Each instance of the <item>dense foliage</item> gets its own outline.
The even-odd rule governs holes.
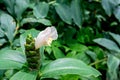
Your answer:
[[[120,0],[0,0],[0,80],[119,80],[120,78],[120,67],[119,69],[120,63],[120,26],[119,21],[120,23]],[[52,42],[51,46],[41,46],[39,50],[34,50],[34,45],[31,43],[34,43],[34,38],[37,37],[38,33],[43,30],[49,26],[53,26],[57,29],[58,35],[58,39]],[[36,57],[30,57],[34,55]]]

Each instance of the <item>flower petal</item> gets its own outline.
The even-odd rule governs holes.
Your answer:
[[[57,31],[55,27],[47,27],[46,29],[40,32],[35,40],[35,47],[37,49],[40,48],[41,46],[44,46],[44,45],[50,45],[51,42],[52,42],[52,40],[56,40],[58,37]],[[51,41],[50,41],[51,40]],[[48,44],[49,43],[49,44]]]
[[[56,40],[58,37],[57,31],[55,27],[51,27],[51,38],[54,40]]]

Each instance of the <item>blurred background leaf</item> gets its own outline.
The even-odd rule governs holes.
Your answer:
[[[32,72],[27,72],[27,73],[23,71],[20,71],[18,72],[13,76],[9,79],[12,80],[36,80],[37,75],[35,71],[34,72],[30,71]],[[23,76],[24,76],[24,77],[23,78]]]
[[[55,8],[57,13],[63,21],[69,24],[71,24],[72,20],[72,16],[71,18],[72,15],[69,13],[71,12],[70,7],[69,5],[65,4],[56,3],[55,6]]]
[[[12,16],[8,15],[7,13],[1,12],[0,17],[0,31],[1,37],[7,37],[7,39],[11,44],[14,38],[14,34],[16,27],[16,23]],[[0,41],[4,43],[5,42],[7,41],[3,38],[3,39]]]
[[[44,2],[39,2],[41,3],[37,3],[34,8],[33,11],[34,16],[37,18],[45,18],[47,16],[49,9],[49,5],[48,4]]]
[[[8,11],[13,17],[14,15],[14,18],[18,20],[22,19],[22,15],[24,11],[28,8],[29,4],[29,0],[3,0],[4,4],[5,4]]]
[[[118,58],[114,56],[109,54],[108,57],[107,65],[108,67],[107,75],[107,79],[112,80],[119,80],[117,72],[120,71],[118,69],[120,68],[118,68],[120,63],[120,59],[118,59]],[[110,78],[110,76],[111,76],[111,77]]]
[[[0,64],[0,69],[5,69],[3,70],[8,69],[18,69],[22,68],[22,67],[26,61],[25,54],[24,56],[21,52],[12,50],[1,50],[0,53],[0,62],[1,66]]]
[[[79,60],[75,59],[67,58],[62,58],[64,59],[59,59],[54,61],[47,65],[42,69],[42,74],[41,72],[42,77],[52,77],[68,74],[74,74],[87,77],[94,76],[96,77],[100,75],[100,73],[98,71],[91,67],[86,65],[86,64]],[[87,73],[86,71],[87,69]]]

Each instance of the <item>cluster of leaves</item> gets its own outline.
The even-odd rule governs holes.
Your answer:
[[[119,80],[120,76],[119,66],[120,64],[120,34],[120,29],[119,24],[120,18],[119,14],[120,12],[119,3],[120,5],[120,0],[0,0],[0,80],[44,80],[48,79],[57,80],[103,80]],[[25,48],[24,43],[25,45],[27,35],[30,34],[35,38],[39,32],[48,26],[56,26],[59,36],[58,40],[54,41],[51,46],[45,47],[41,47],[39,51],[41,56],[40,61],[41,66],[39,71],[26,71],[26,61]]]

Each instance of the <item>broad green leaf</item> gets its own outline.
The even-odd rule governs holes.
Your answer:
[[[36,18],[45,18],[47,16],[49,9],[49,4],[48,4],[44,2],[39,2],[38,5],[37,3],[33,9],[33,13]]]
[[[73,0],[71,3],[71,13],[74,23],[79,27],[81,27],[82,23],[82,9],[80,5],[81,5],[81,0]]]
[[[110,1],[111,6],[115,7],[119,5],[120,4],[120,0],[109,0],[109,3]]]
[[[89,56],[84,53],[86,52],[76,52],[78,53],[74,56],[72,57],[78,59],[79,59],[85,63],[88,64],[90,64],[91,61],[89,57],[87,57]]]
[[[120,0],[102,0],[102,6],[104,9],[107,15],[110,16],[112,15],[113,12],[115,16],[118,20],[120,20],[119,17],[119,12],[120,14],[119,8]]]
[[[63,21],[69,24],[71,24],[72,21],[72,17],[70,13],[71,11],[70,10],[70,6],[66,4],[62,4],[56,3],[55,8],[57,13]]]
[[[5,77],[9,78],[14,74],[14,70],[12,69],[8,70],[5,72]]]
[[[0,30],[0,37],[4,37],[5,34],[4,33],[1,27]],[[0,21],[0,23],[1,23],[1,22]]]
[[[120,6],[119,6],[114,10],[114,14],[115,16],[119,21],[120,23],[120,14],[119,16],[120,12]]]
[[[120,0],[102,0],[102,5],[104,9],[108,16],[110,16],[112,15],[113,12],[115,16],[120,22],[120,15],[119,17],[120,12],[120,8],[119,3],[120,5]]]
[[[15,40],[14,38],[14,42],[12,44],[14,48],[19,48],[17,47],[21,48],[19,47],[20,45],[20,38],[16,38]]]
[[[63,59],[58,59],[50,63],[44,67],[41,71],[41,76],[44,77],[54,77],[62,75],[70,74],[74,74],[87,77],[91,76],[95,76],[96,77],[100,75],[100,73],[95,69],[87,65],[83,62],[80,60],[69,58],[61,58]]]
[[[120,35],[113,33],[109,32],[109,33],[113,38],[119,45],[120,47]]]
[[[74,75],[70,74],[68,75],[62,76],[61,80],[79,80],[79,75]]]
[[[99,59],[103,59],[105,56],[104,57],[105,51],[103,49],[98,46],[93,46],[88,49],[90,49],[95,53],[97,57],[95,58]],[[92,56],[92,55],[91,54],[91,56]]]
[[[111,16],[112,14],[112,7],[109,1],[110,0],[102,0],[102,6],[108,16]]]
[[[67,45],[71,48],[69,49],[80,52],[84,52],[89,49],[84,45],[79,43],[70,43]]]
[[[29,0],[3,0],[3,1],[5,4],[9,13],[15,17],[18,19],[16,20],[20,20],[22,17],[22,13],[26,10],[29,5]]]
[[[16,0],[8,0],[10,1],[6,0],[3,0],[3,1],[6,6],[9,13],[13,14],[14,13],[13,9],[14,11],[14,1]]]
[[[24,18],[21,23],[21,25],[22,25],[26,23],[35,22],[43,24],[47,26],[48,26],[52,25],[50,21],[46,19],[42,19],[30,18]]]
[[[12,42],[14,37],[14,33],[16,26],[15,20],[9,15],[3,12],[0,14],[0,31],[1,33],[0,34],[3,36],[4,35],[8,38],[9,42]]]
[[[95,54],[96,53],[89,50],[85,52],[87,53],[85,54],[87,54],[95,61],[97,57],[97,55]]]
[[[52,24],[50,23],[52,22],[46,19],[39,19],[38,22],[39,23],[43,24],[47,26],[51,26]]]
[[[39,32],[40,31],[38,31],[34,29],[29,29],[31,30],[28,30],[24,33],[20,35],[20,44],[23,51],[23,53],[25,53],[25,49],[24,45],[26,42],[26,38],[28,34],[30,34],[35,38]]]
[[[56,47],[52,47],[53,53],[56,59],[59,58],[61,58],[65,57],[64,53],[58,48]]]
[[[92,76],[90,77],[80,77],[80,80],[101,80],[97,77]]]
[[[9,79],[12,80],[36,80],[37,74],[37,72],[36,71],[32,72],[33,71],[29,72],[20,71],[18,72]]]
[[[117,72],[118,74],[119,63],[120,65],[120,59],[118,59],[118,58],[114,56],[109,54],[108,57],[107,65],[108,67],[108,77],[107,75],[108,80],[119,80],[117,74],[118,76]]]
[[[21,52],[13,50],[1,50],[0,53],[0,69],[17,69],[22,68],[22,67],[26,61],[25,54],[24,56]]]
[[[116,43],[108,39],[102,38],[97,38],[99,39],[94,39],[94,43],[95,42],[100,45],[104,47],[109,50],[116,51],[120,52],[118,51],[120,50]]]
[[[4,43],[8,42],[4,39],[0,39],[0,45],[1,47]]]

